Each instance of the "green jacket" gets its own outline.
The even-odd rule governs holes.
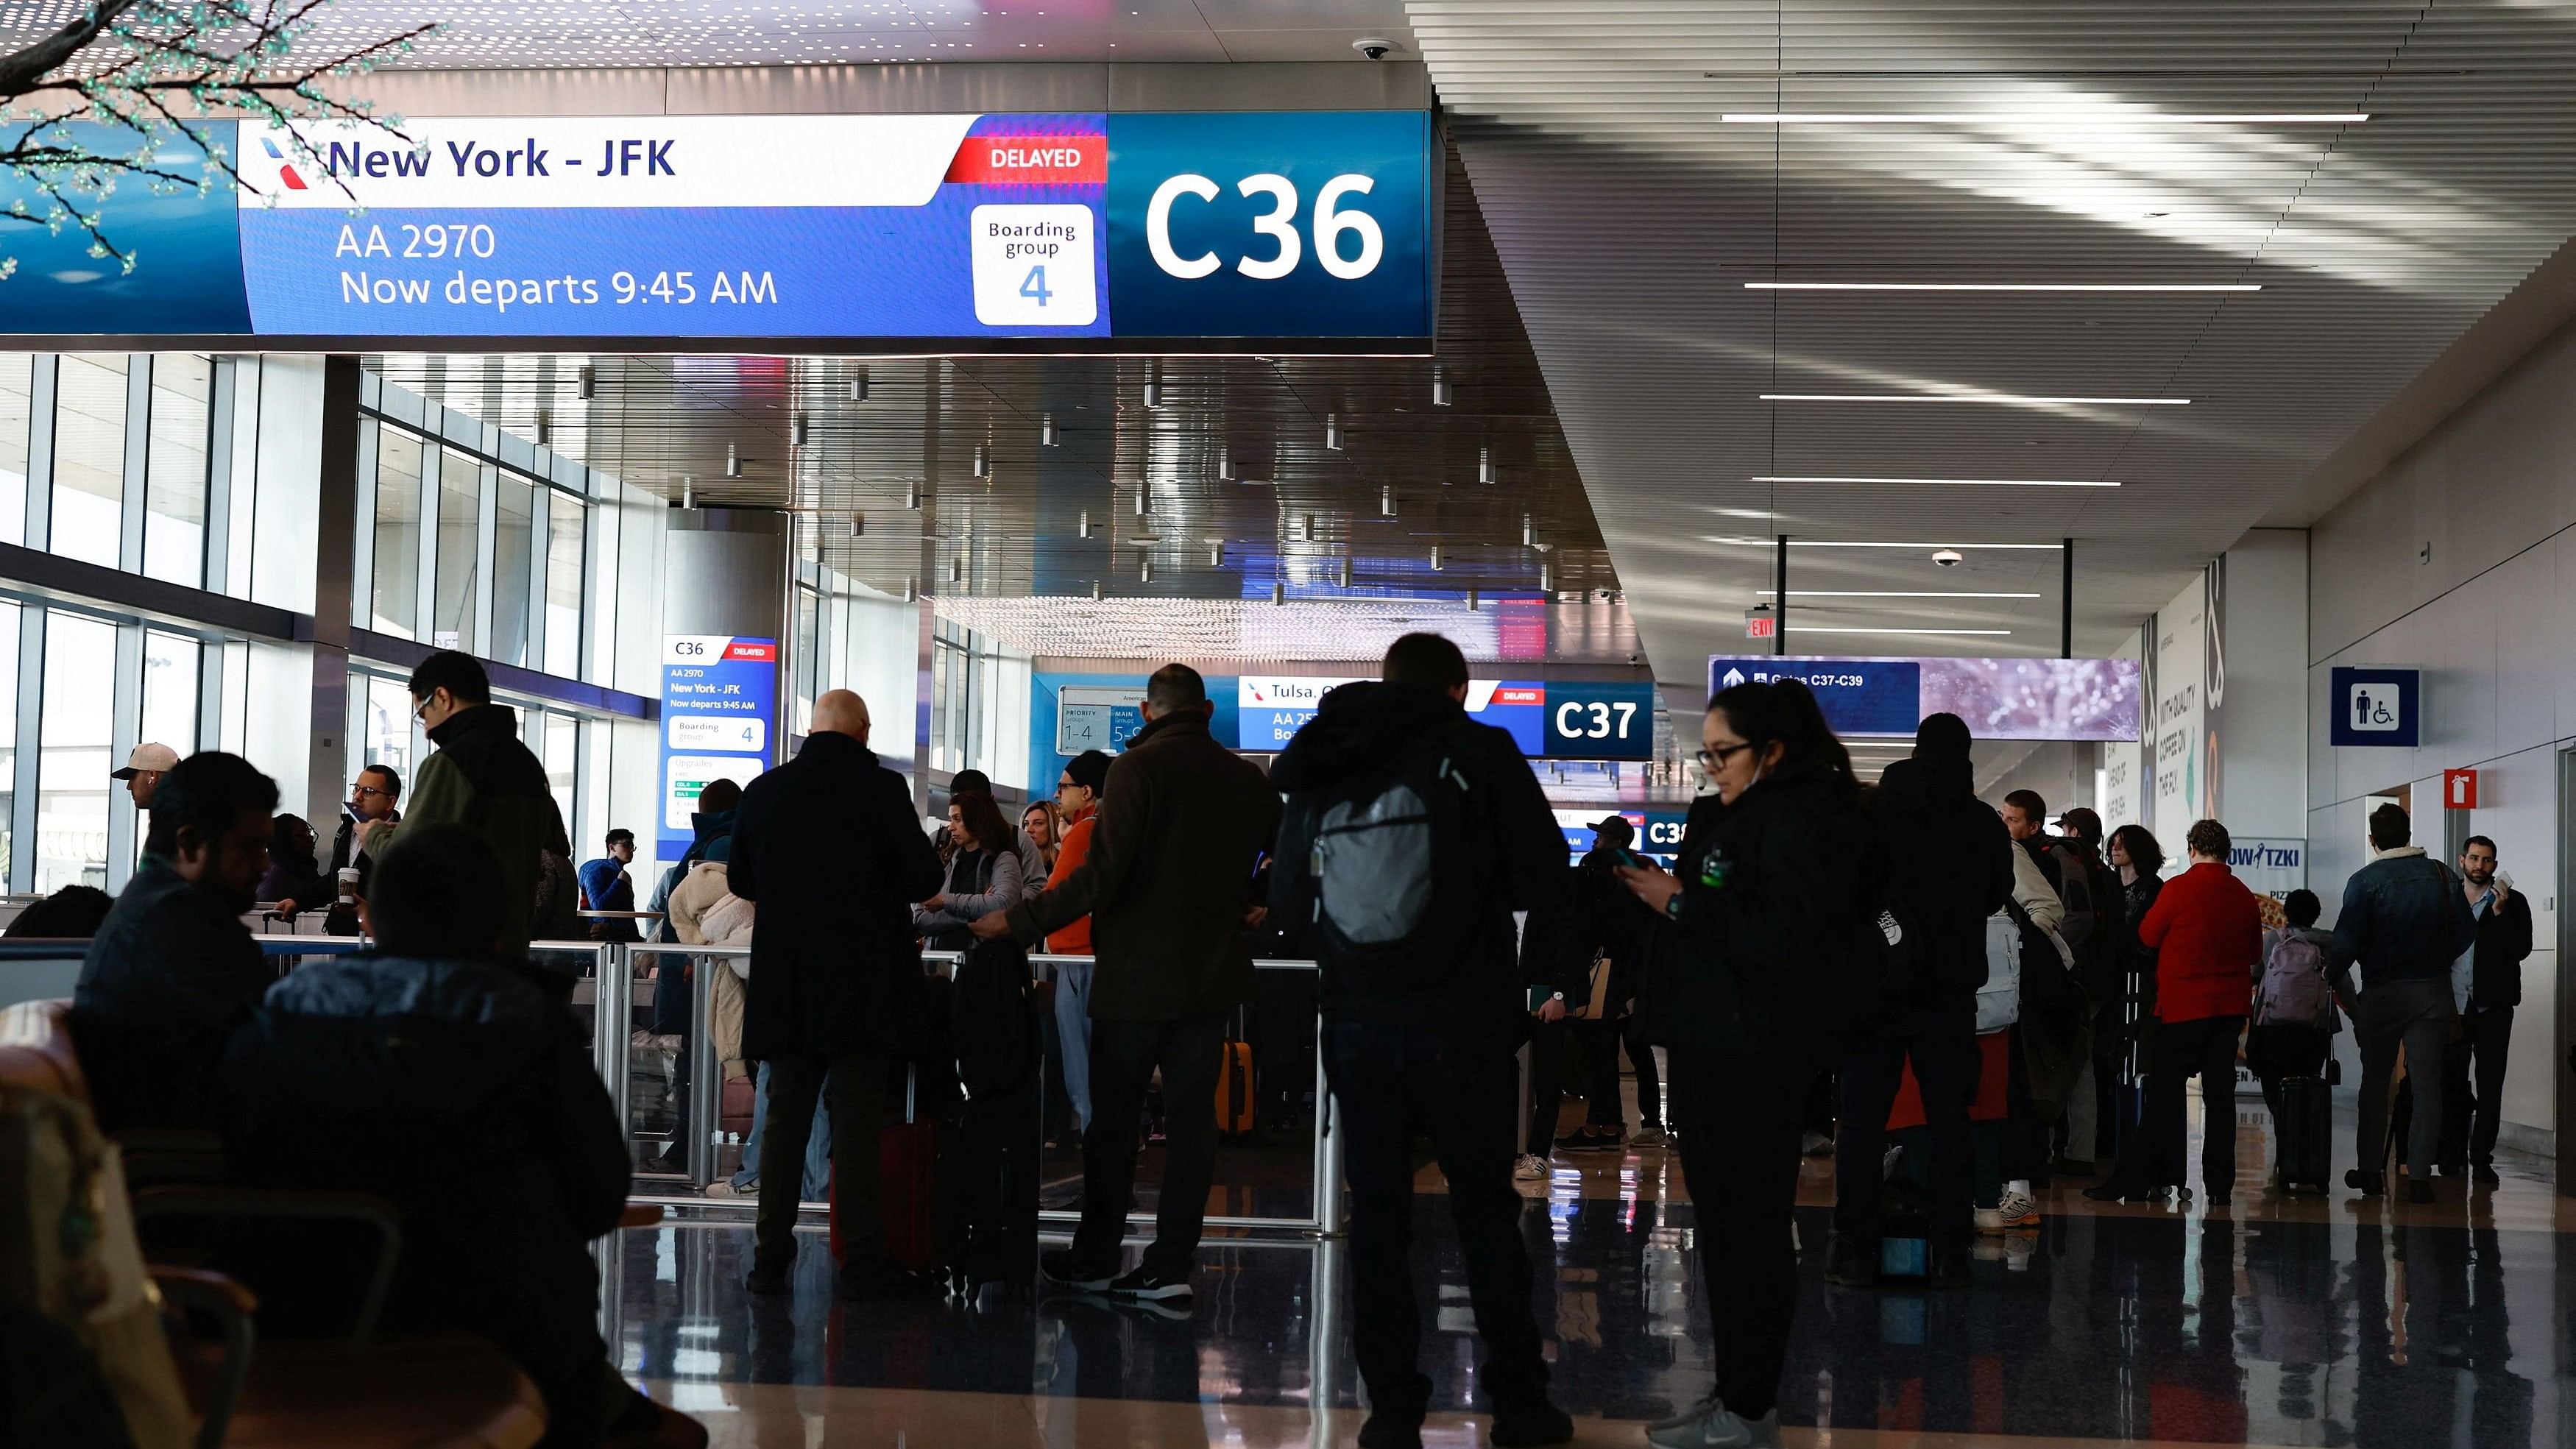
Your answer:
[[[435,824],[461,824],[481,835],[491,845],[503,868],[500,953],[509,959],[526,957],[542,849],[569,857],[571,845],[541,762],[518,738],[516,713],[507,707],[487,704],[459,712],[428,733],[438,749],[419,769],[399,825],[379,825],[369,837],[369,853],[380,861],[388,845],[408,832]]]

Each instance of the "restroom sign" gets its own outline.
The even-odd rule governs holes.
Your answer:
[[[2442,773],[2443,807],[2447,810],[2473,810],[2479,807],[2479,772],[2474,769],[2447,769]]]
[[[2419,744],[2421,701],[2419,670],[2336,667],[2330,672],[2331,746],[2413,747]]]

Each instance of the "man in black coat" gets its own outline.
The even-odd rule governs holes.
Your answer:
[[[160,777],[151,808],[145,862],[92,938],[75,990],[71,1031],[102,1127],[213,1127],[220,1118],[216,1071],[227,1037],[243,1023],[276,975],[238,916],[251,907],[279,797],[275,783],[238,755],[206,751],[178,763]]]
[[[2480,1185],[2499,1183],[2491,1158],[2500,1130],[2500,1112],[2513,1019],[2522,998],[2521,963],[2533,950],[2533,921],[2526,898],[2498,876],[2497,846],[2483,835],[2469,837],[2459,861],[2464,891],[2477,925],[2467,1002],[2461,1014],[2462,1037],[2446,1056],[2445,1119],[2439,1154],[2444,1173],[2457,1176],[2464,1164]]]
[[[922,970],[910,910],[940,888],[941,868],[901,776],[883,767],[866,745],[871,726],[866,703],[850,690],[832,690],[816,700],[812,730],[795,760],[766,772],[744,790],[733,837],[728,880],[734,895],[760,904],[746,991],[743,1055],[770,1066],[763,1157],[774,1163],[803,1162],[818,1097],[829,1077],[837,1210],[845,1253],[839,1288],[846,1298],[921,1296],[938,1292],[938,1284],[906,1271],[889,1256],[879,1206],[878,1148],[889,1072],[916,1035]],[[761,1176],[755,1256],[746,1286],[756,1294],[784,1293],[794,1259],[800,1174],[776,1170]]]
[[[1912,757],[1887,766],[1870,806],[1890,858],[1890,902],[1921,942],[1912,990],[1888,1023],[1842,1060],[1835,1229],[1826,1275],[1837,1284],[1865,1285],[1876,1281],[1884,1130],[1907,1060],[1912,1062],[1930,1130],[1931,1278],[1933,1286],[1966,1286],[1973,1206],[1972,1149],[1968,1115],[1981,1067],[1975,1036],[1976,993],[1986,980],[1986,922],[2013,889],[2013,845],[2000,818],[1975,796],[1968,727],[1957,715],[1942,713],[1922,720]]]

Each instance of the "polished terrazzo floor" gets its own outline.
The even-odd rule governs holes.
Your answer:
[[[1830,1289],[1820,1278],[1831,1181],[1815,1162],[1802,1185],[1801,1295],[1781,1408],[1788,1444],[1878,1449],[2085,1444],[2441,1446],[2569,1445],[2568,1365],[2576,1355],[2576,1250],[2542,1160],[2520,1159],[2495,1190],[2446,1181],[2437,1205],[2239,1190],[2234,1206],[2097,1207],[2066,1187],[2050,1194],[2042,1230],[1982,1242],[1972,1290],[1948,1293]],[[710,1214],[622,1235],[604,1251],[613,1342],[628,1375],[707,1422],[720,1446],[1227,1445],[1349,1444],[1366,1412],[1348,1351],[1347,1263],[1337,1243],[1213,1238],[1202,1255],[1196,1311],[1178,1319],[1077,1297],[991,1298],[975,1306],[838,1304],[821,1235],[809,1235],[792,1298],[754,1301],[739,1290],[751,1243],[742,1217]],[[1551,1342],[1558,1401],[1580,1417],[1579,1443],[1640,1445],[1639,1426],[1705,1391],[1710,1303],[1697,1276],[1695,1219],[1674,1155],[1643,1151],[1560,1162],[1552,1182],[1528,1185],[1523,1234],[1539,1267],[1538,1317]],[[1426,1171],[1417,1211],[1417,1289],[1428,1306],[1423,1365],[1437,1385],[1427,1443],[1480,1444],[1475,1342],[1437,1171]],[[2233,1122],[2248,1185],[2268,1154],[2260,1103],[2238,1103]]]

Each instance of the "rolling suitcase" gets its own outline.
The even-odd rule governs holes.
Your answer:
[[[1026,1284],[1034,1276],[1037,1250],[1039,1115],[1043,1080],[1038,1068],[1044,994],[1037,990],[1024,952],[1016,943],[1002,940],[975,944],[957,964],[953,1052],[962,1094],[942,1110],[937,1189],[938,1257],[953,1293],[970,1297],[977,1285],[989,1282]]]
[[[2330,1191],[2332,1115],[2330,1090],[2323,1079],[2316,1076],[2290,1076],[2279,1081],[2280,1121],[2275,1125],[2280,1135],[2279,1164],[2282,1188],[2313,1187],[2321,1192]]]
[[[937,1127],[932,1121],[915,1119],[916,1093],[909,1071],[906,1080],[903,1120],[884,1127],[879,1137],[879,1208],[889,1256],[902,1267],[917,1272],[928,1271],[938,1263]],[[835,1171],[832,1183],[829,1243],[836,1262],[847,1263],[843,1238]]]
[[[1215,1096],[1216,1117],[1219,1131],[1227,1135],[1244,1135],[1253,1131],[1257,1121],[1252,1050],[1249,1044],[1230,1035],[1223,1048]]]

